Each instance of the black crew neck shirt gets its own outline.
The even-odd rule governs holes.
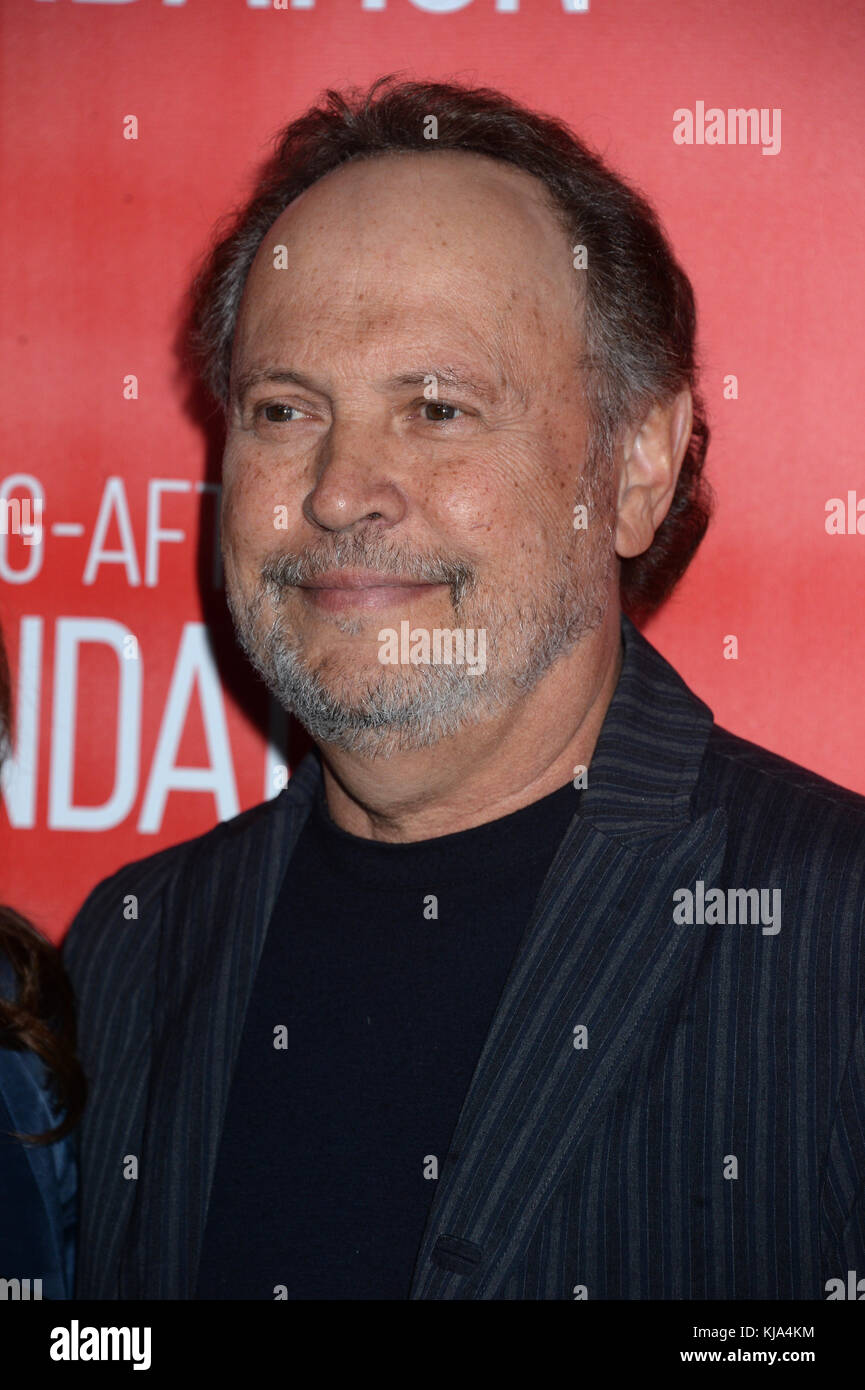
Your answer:
[[[503,988],[548,868],[577,808],[579,793],[569,784],[513,814],[457,833],[416,842],[385,843],[351,835],[332,822],[321,786],[288,868],[271,920],[249,1003],[227,1107],[204,1234],[196,1297],[204,1299],[406,1299],[440,1171]]]

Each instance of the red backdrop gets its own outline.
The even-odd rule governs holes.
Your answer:
[[[865,793],[863,593],[865,565],[865,478],[861,442],[865,194],[862,161],[865,14],[857,0],[820,7],[802,0],[589,0],[297,0],[283,8],[240,0],[9,0],[2,12],[4,218],[0,275],[3,324],[2,497],[43,499],[42,534],[0,534],[2,617],[14,678],[18,736],[3,784],[3,896],[57,940],[89,887],[122,863],[199,832],[278,790],[273,771],[286,756],[269,742],[265,692],[234,652],[220,581],[214,529],[219,457],[177,375],[174,346],[187,279],[217,217],[243,197],[274,132],[330,86],[367,83],[382,72],[489,83],[566,120],[654,201],[698,293],[705,394],[714,432],[708,463],[718,501],[715,522],[684,584],[646,633],[730,729]],[[778,149],[769,140],[680,143],[673,134],[699,106],[766,110]],[[830,498],[850,501],[852,524],[842,535],[826,531]],[[724,658],[727,636],[738,637],[738,659]],[[135,116],[138,139],[123,136]]]

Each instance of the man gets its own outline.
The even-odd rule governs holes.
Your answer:
[[[368,94],[337,95],[288,127],[250,202],[195,284],[194,337],[205,378],[226,411],[222,520],[227,594],[240,642],[271,690],[316,742],[280,796],[195,839],[124,868],[89,895],[66,942],[92,1096],[83,1131],[80,1295],[111,1298],[546,1299],[825,1298],[827,1281],[864,1267],[863,799],[725,732],[630,621],[658,606],[692,558],[709,518],[701,474],[708,436],[695,385],[693,295],[650,209],[566,130],[489,91],[382,79]]]

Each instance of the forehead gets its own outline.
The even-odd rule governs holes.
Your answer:
[[[578,273],[573,269],[570,240],[547,201],[546,188],[530,174],[506,163],[463,151],[433,151],[421,153],[394,153],[344,164],[311,186],[280,215],[262,240],[248,277],[238,328],[255,326],[256,334],[289,316],[313,317],[320,326],[330,318],[362,320],[367,328],[411,322],[419,314],[444,321],[456,314],[534,318],[539,329],[561,316],[574,316],[580,302]],[[283,270],[273,264],[279,246],[285,246]]]

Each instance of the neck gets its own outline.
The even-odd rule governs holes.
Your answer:
[[[588,767],[620,674],[622,657],[618,606],[610,604],[604,623],[570,652],[557,660],[527,697],[480,725],[472,725],[430,748],[399,753],[384,759],[348,753],[324,744],[320,748],[329,813],[336,824],[351,834],[376,840],[406,842],[454,833],[510,814],[573,781],[576,767]]]

